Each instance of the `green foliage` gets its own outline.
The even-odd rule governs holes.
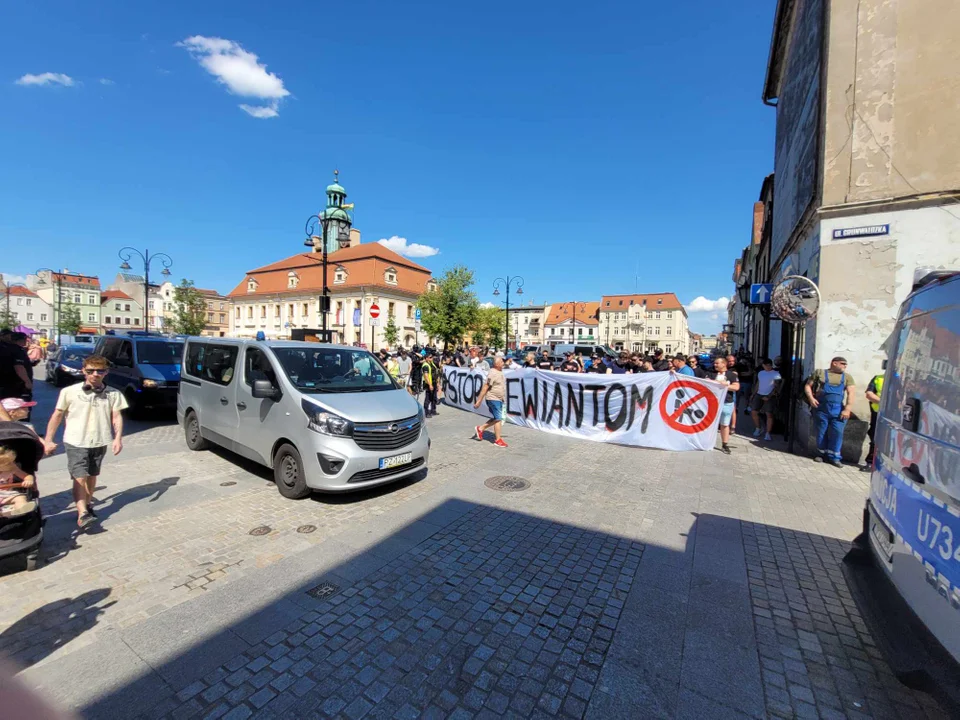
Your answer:
[[[385,341],[388,346],[393,347],[397,344],[399,336],[399,329],[396,323],[394,316],[390,315],[387,319],[383,332]]]
[[[174,292],[174,316],[169,326],[176,334],[199,336],[206,326],[207,309],[206,300],[200,292],[196,290],[192,281],[184,279]]]
[[[82,317],[80,308],[71,302],[67,302],[62,305],[60,311],[57,326],[58,334],[62,334],[73,335],[77,334],[82,326]]]
[[[0,309],[0,330],[11,330],[18,324],[12,313],[4,307],[5,308]]]
[[[436,338],[443,342],[445,348],[460,341],[474,324],[479,307],[477,298],[470,288],[474,282],[473,272],[460,264],[450,269],[437,281],[437,290],[420,295],[418,306],[421,310],[421,324],[423,332],[430,338]]]
[[[478,308],[475,322],[470,329],[471,337],[474,344],[490,346],[496,349],[504,348],[505,338],[505,312],[497,307]]]

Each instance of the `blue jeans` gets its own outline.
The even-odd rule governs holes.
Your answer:
[[[814,413],[817,433],[817,446],[821,454],[828,460],[840,460],[843,435],[846,424],[846,420],[828,414],[817,409]]]

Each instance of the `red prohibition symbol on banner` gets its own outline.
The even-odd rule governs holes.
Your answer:
[[[684,380],[678,380],[671,383],[661,395],[659,406],[660,413],[665,423],[672,429],[685,434],[694,434],[709,428],[716,418],[719,410],[719,404],[715,395],[700,383]],[[668,402],[673,398],[672,408],[668,408]]]

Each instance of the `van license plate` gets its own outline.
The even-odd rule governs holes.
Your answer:
[[[891,541],[891,533],[885,522],[871,509],[870,518],[871,530],[871,534],[877,545],[884,555],[888,563],[892,560],[894,542]]]
[[[385,458],[381,458],[379,461],[379,469],[386,469],[400,466],[408,464],[412,461],[412,453],[408,452],[403,454]]]

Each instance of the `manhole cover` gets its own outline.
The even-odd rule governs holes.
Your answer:
[[[302,534],[306,534],[313,533],[317,529],[315,525],[307,524],[298,527],[296,532]]]
[[[515,476],[494,476],[485,481],[485,486],[494,490],[506,492],[514,492],[523,491],[527,489],[531,486],[530,482],[523,478]]]
[[[235,481],[226,481],[220,483],[220,486],[225,487],[229,486],[233,486],[237,484]]]
[[[249,531],[249,534],[253,536],[261,536],[269,534],[271,532],[271,528],[268,526],[258,526]]]
[[[340,591],[340,587],[333,584],[324,582],[313,588],[307,591],[307,594],[317,599],[322,600],[330,597]]]

